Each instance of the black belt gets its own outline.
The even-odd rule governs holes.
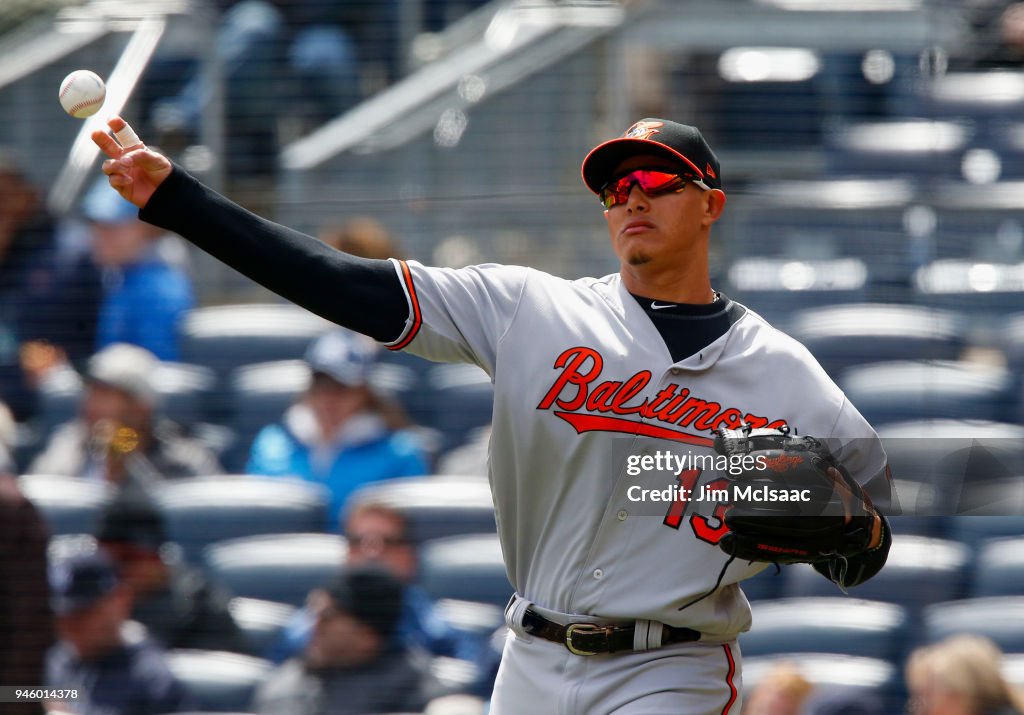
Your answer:
[[[634,650],[634,639],[635,625],[605,625],[590,623],[573,623],[561,625],[548,619],[528,607],[522,618],[522,627],[526,633],[546,640],[564,645],[571,652],[577,655],[595,655]],[[693,629],[663,625],[661,646],[696,641],[700,639],[701,633]]]

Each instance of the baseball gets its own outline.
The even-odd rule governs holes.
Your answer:
[[[96,113],[100,108],[105,100],[106,90],[104,81],[96,74],[87,70],[76,70],[65,77],[60,86],[59,100],[66,113],[77,118],[86,118]]]

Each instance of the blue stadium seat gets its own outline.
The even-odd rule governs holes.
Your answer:
[[[401,351],[381,350],[378,356],[378,362],[371,375],[371,382],[386,393],[397,399],[413,422],[420,425],[425,425],[429,423],[435,407],[431,398],[427,378],[428,373],[437,364],[413,354]]]
[[[227,604],[231,615],[241,631],[248,647],[248,654],[261,655],[268,652],[279,640],[289,620],[297,609],[295,606],[273,601],[242,597],[235,597]]]
[[[929,252],[922,253],[920,257],[932,259],[972,259],[977,262],[1004,264],[1016,263],[1024,258],[1024,246],[1021,241],[1022,221],[1020,206],[1022,181],[996,180],[977,183],[963,181],[940,184],[932,188],[929,204],[934,207],[932,216],[933,230]],[[992,161],[1004,163],[995,167],[997,171],[1005,171],[1008,158],[1004,150],[989,157]]]
[[[154,386],[159,399],[159,412],[188,430],[207,420],[208,414],[209,402],[216,387],[216,375],[211,369],[198,365],[191,365],[183,363],[163,362],[158,367],[154,375]]]
[[[854,699],[875,698],[881,700],[884,712],[901,713],[905,699],[905,691],[900,670],[891,662],[882,659],[845,655],[811,652],[749,657],[744,652],[743,675],[744,692],[748,695],[776,668],[783,663],[792,665],[821,693],[834,693],[840,690],[854,694]]]
[[[496,535],[467,535],[434,540],[424,544],[421,550],[420,583],[434,599],[452,599],[485,603],[501,607],[506,605],[513,591],[507,578],[499,543]]]
[[[924,119],[896,119],[845,125],[826,135],[825,148],[826,170],[834,175],[870,177],[887,179],[895,177],[914,178],[942,178],[955,179],[960,176],[962,157],[972,137],[970,128],[959,122]]]
[[[756,602],[752,604],[753,616],[753,629],[740,635],[740,645],[745,656],[760,656],[791,652],[813,652],[863,656],[896,662],[900,657],[909,632],[909,620],[904,608],[893,604],[839,597],[835,598],[798,598]]]
[[[943,361],[893,361],[867,364],[851,368],[840,377],[839,384],[850,400],[871,424],[875,425],[912,420],[946,418],[951,419],[1000,421],[1011,408],[1011,376],[1008,370],[997,366],[967,362]]]
[[[737,259],[729,268],[727,293],[778,326],[787,327],[794,313],[811,304],[827,305],[865,302],[868,298],[868,267],[862,260],[855,258],[815,259],[787,258],[752,258]]]
[[[1005,315],[1024,310],[1024,262],[998,263],[975,258],[967,259],[939,259],[921,267],[914,273],[912,301],[921,305],[958,311],[970,317],[973,339],[984,339],[1000,333],[1005,321]]]
[[[958,358],[965,346],[965,336],[956,314],[946,311],[938,311],[914,305],[868,303],[818,307],[799,311],[792,316],[788,332],[803,343],[835,380],[845,368],[871,362],[918,359],[937,360],[952,360]]]
[[[350,506],[365,500],[381,502],[400,512],[406,520],[409,538],[416,543],[445,537],[472,534],[494,534],[496,529],[493,503],[488,480],[478,477],[442,476],[404,478],[373,483],[361,487],[350,499]]]
[[[82,478],[57,475],[33,474],[19,477],[19,486],[22,492],[36,507],[46,522],[51,535],[95,533],[100,516],[115,494],[108,484]]]
[[[222,713],[247,711],[257,688],[267,677],[273,669],[273,664],[263,659],[228,652],[185,649],[176,649],[168,652],[167,657],[170,670],[189,692],[200,709],[204,711]]]
[[[850,597],[897,604],[905,608],[909,617],[915,618],[926,605],[961,598],[966,594],[968,565],[971,554],[967,547],[957,542],[910,535],[895,537],[885,567],[876,575],[861,585],[847,589]],[[801,564],[785,569],[787,577],[784,593],[785,597],[840,596],[839,589],[811,567]]]
[[[312,589],[327,585],[337,576],[347,556],[347,547],[342,537],[328,534],[280,534],[268,536],[253,536],[212,544],[204,550],[203,560],[209,576],[235,596],[301,606]]]
[[[283,303],[247,304],[203,307],[193,310],[183,320],[179,336],[183,361],[209,367],[222,377],[237,367],[254,363],[301,358],[310,342],[331,327],[331,323],[295,305]]]
[[[977,559],[970,590],[970,597],[1024,596],[1024,537],[993,540],[982,545]]]
[[[482,427],[491,423],[493,406],[493,386],[488,375],[476,365],[456,363],[435,366],[428,373],[427,382],[434,407],[429,425],[441,433],[441,453],[445,452],[464,443],[473,428]]]
[[[958,633],[973,633],[991,638],[1004,652],[1024,652],[1024,595],[1001,597],[976,598],[932,605],[925,609],[923,635],[926,642],[935,642]]]
[[[962,71],[940,74],[932,78],[920,93],[920,116],[924,116],[962,121],[966,119],[980,125],[979,131],[988,129],[987,123],[993,121],[1004,122],[1007,117],[1020,117],[1024,111],[1024,79],[1019,72],[1008,70],[1004,71]]]
[[[332,324],[292,304],[269,303],[201,307],[190,311],[181,324],[178,337],[183,362],[205,366],[213,370],[217,378],[216,392],[209,406],[209,421],[224,422],[229,418],[228,392],[230,373],[241,366],[258,363],[302,358],[308,345],[317,337],[331,328]]]
[[[1004,499],[1014,493],[1017,475],[1024,474],[1024,426],[983,420],[936,419],[911,421],[879,425],[877,430],[883,441],[896,487],[896,494],[904,513],[924,515],[948,515],[976,510],[980,513],[998,513],[1013,506]]]
[[[990,539],[1013,537],[1024,537],[1024,516],[987,516],[959,515],[948,519],[950,526],[949,530],[950,538],[955,538],[975,550],[980,550],[981,544]]]
[[[165,518],[170,538],[180,545],[187,560],[196,562],[205,546],[218,541],[261,534],[274,534],[321,531],[326,530],[328,495],[322,486],[294,479],[263,477],[244,475],[225,475],[168,481],[160,485],[155,496],[156,504]]]
[[[918,245],[908,237],[923,223],[912,219],[922,211],[913,204],[915,197],[914,183],[904,179],[846,179],[779,182],[774,179],[750,185],[743,204],[727,212],[730,252],[732,256],[788,258],[793,261],[830,260],[845,257],[859,258],[872,267],[868,277],[873,297],[880,286],[897,287],[904,294],[912,271],[919,263],[915,262]],[[884,293],[885,300],[894,300],[891,290]]]

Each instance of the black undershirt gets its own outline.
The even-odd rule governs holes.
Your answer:
[[[697,353],[725,334],[729,329],[745,312],[745,307],[716,292],[716,301],[706,304],[668,303],[630,293],[651,320],[665,342],[673,361],[677,362]],[[670,306],[655,308],[651,306]]]

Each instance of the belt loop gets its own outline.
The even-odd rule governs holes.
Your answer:
[[[506,625],[515,632],[517,636],[527,641],[531,641],[532,637],[524,631],[522,625],[525,612],[532,603],[517,593],[514,593],[505,609],[504,615]]]
[[[642,619],[638,619],[635,623],[633,646],[634,650],[640,651],[660,648],[662,643],[664,624],[659,621],[654,621]]]

